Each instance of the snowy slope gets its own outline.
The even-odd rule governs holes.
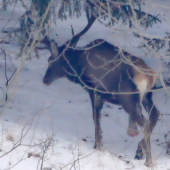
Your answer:
[[[102,119],[101,121],[103,133],[103,147],[101,151],[93,150],[94,142],[94,126],[92,118],[92,110],[88,94],[78,85],[71,83],[65,79],[58,80],[48,87],[43,85],[42,81],[47,65],[47,59],[50,54],[46,51],[41,51],[41,56],[39,60],[34,57],[26,62],[18,77],[12,85],[9,91],[10,97],[4,108],[4,100],[0,104],[1,115],[0,124],[1,133],[0,138],[0,169],[29,170],[41,169],[46,170],[72,169],[83,170],[123,170],[127,169],[140,170],[149,169],[144,166],[144,160],[133,160],[138,143],[143,137],[142,131],[136,138],[131,138],[126,134],[128,123],[128,115],[119,107],[106,103],[102,111]],[[152,135],[151,141],[152,153],[154,164],[154,169],[159,170],[166,170],[170,169],[170,155],[166,154],[165,134],[169,132],[170,115],[169,110],[170,101],[166,91],[156,91],[153,96],[154,102],[162,114]],[[157,66],[159,59],[152,58],[152,54],[146,57],[141,49],[136,48],[140,42],[139,39],[132,38],[132,32],[126,27],[115,26],[116,29],[106,28],[96,21],[92,27],[86,35],[82,36],[78,46],[82,46],[97,38],[102,38],[121,47],[134,54],[140,57],[144,57],[146,62],[158,71]],[[57,31],[58,37],[53,35],[58,43],[64,42],[71,37],[71,32],[70,25],[72,24],[76,33],[84,28],[86,19],[83,13],[79,20],[74,19],[57,23],[58,28],[52,28],[54,35]],[[1,45],[2,48],[6,48],[9,56],[11,56],[13,62],[16,68],[20,65],[20,60],[14,57],[19,53],[18,46],[14,43],[11,45]],[[154,28],[155,35],[163,36],[162,31],[169,30],[170,24],[164,21],[163,24],[156,25]],[[1,77],[0,86],[4,91],[6,80],[4,70],[5,70],[4,59],[0,60],[0,75]],[[9,77],[13,72],[10,59],[8,57],[7,64],[7,73]],[[15,19],[22,14],[20,9],[16,9],[14,17]],[[0,17],[11,16],[10,10],[6,12],[2,12]],[[168,18],[170,15],[167,10],[164,15]],[[149,34],[154,29],[149,29],[145,33]],[[9,26],[13,26],[15,23],[9,23]],[[3,96],[3,91],[0,91],[0,95]],[[168,1],[163,1],[167,3],[166,6],[168,6]],[[4,36],[1,32],[0,37]]]

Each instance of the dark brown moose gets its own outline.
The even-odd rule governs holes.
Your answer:
[[[94,41],[87,45],[82,49],[75,48],[75,46],[82,35],[87,32],[95,20],[96,19],[92,16],[88,22],[87,26],[79,34],[75,35],[72,39],[62,46],[58,47],[54,40],[49,41],[51,54],[48,60],[49,65],[42,82],[46,85],[50,85],[53,81],[63,77],[67,78],[72,82],[80,84],[89,94],[91,100],[93,112],[93,116],[95,127],[95,148],[100,148],[101,146],[102,133],[100,124],[101,110],[105,102],[109,102],[113,104],[121,105],[124,110],[129,114],[129,126],[127,132],[130,136],[138,135],[137,124],[142,128],[144,135],[143,140],[139,142],[135,158],[140,160],[146,153],[146,160],[145,165],[152,166],[152,162],[150,144],[150,136],[157,122],[160,113],[153,103],[152,98],[152,92],[148,92],[154,85],[157,78],[156,74],[143,60],[132,55],[124,51],[119,50],[117,47],[101,39],[94,40]],[[150,116],[148,121],[142,114],[141,103]]]

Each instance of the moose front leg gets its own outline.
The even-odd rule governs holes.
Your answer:
[[[102,132],[100,124],[101,114],[101,110],[103,106],[104,102],[102,98],[96,93],[92,91],[93,92],[89,92],[90,97],[92,105],[93,113],[93,118],[95,126],[95,143],[94,148],[99,149],[101,148],[102,144],[101,140],[102,138]]]

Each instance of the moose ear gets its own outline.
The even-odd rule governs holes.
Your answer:
[[[51,40],[50,44],[51,48],[52,56],[55,58],[57,58],[58,54],[58,48],[57,44],[53,41],[55,40]]]

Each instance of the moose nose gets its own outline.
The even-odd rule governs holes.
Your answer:
[[[48,86],[49,84],[50,86],[50,84],[49,80],[44,78],[43,81],[44,84]]]

